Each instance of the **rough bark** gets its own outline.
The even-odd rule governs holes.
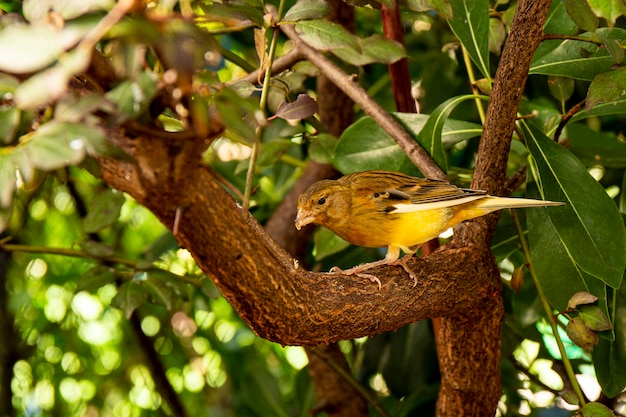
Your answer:
[[[501,394],[500,360],[501,340],[501,329],[504,311],[501,295],[502,284],[494,259],[491,259],[492,268],[483,279],[489,282],[493,297],[486,297],[480,307],[463,315],[441,318],[439,338],[445,349],[438,349],[442,383],[437,406],[438,416],[455,416],[462,415],[477,416],[492,415]],[[517,113],[526,81],[532,56],[543,35],[542,30],[551,1],[521,0],[518,6],[509,37],[505,45],[495,79],[479,149],[472,186],[499,195],[504,189],[507,158]],[[467,222],[456,230],[455,241],[473,248],[478,252],[487,254],[498,216],[496,214]]]

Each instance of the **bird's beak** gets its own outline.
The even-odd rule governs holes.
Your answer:
[[[297,213],[297,216],[295,220],[295,227],[299,230],[303,227],[313,222],[314,220],[314,216],[304,210],[300,209],[299,209]]]

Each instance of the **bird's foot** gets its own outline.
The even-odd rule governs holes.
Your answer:
[[[408,266],[408,262],[413,256],[415,252],[410,252],[412,253],[409,253],[403,257],[389,263],[391,265],[398,265],[402,267],[409,275],[414,281],[414,283],[413,287],[417,286],[417,276],[412,269]]]
[[[383,287],[379,278],[372,274],[362,273],[361,271],[372,268],[369,264],[365,264],[359,266],[344,270],[343,270],[336,266],[332,267],[329,272],[333,274],[355,275],[361,278],[366,278],[373,282],[378,284],[379,290]]]

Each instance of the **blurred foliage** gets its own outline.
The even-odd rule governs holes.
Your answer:
[[[316,404],[303,348],[279,346],[256,337],[172,236],[143,206],[100,182],[91,156],[98,153],[121,157],[105,138],[105,127],[137,122],[173,131],[207,131],[208,107],[216,107],[227,129],[204,155],[204,161],[220,174],[235,198],[242,198],[253,143],[258,143],[251,211],[264,223],[294,184],[309,158],[331,164],[344,173],[365,169],[388,169],[418,173],[387,134],[363,114],[339,139],[327,134],[314,118],[316,93],[313,80],[319,71],[304,61],[272,79],[267,88],[240,79],[255,68],[266,68],[273,29],[267,3],[255,0],[212,1],[206,0],[136,2],[104,0],[59,1],[0,1],[0,226],[1,328],[6,329],[5,346],[0,349],[0,416],[139,416],[180,414],[218,416],[306,416]],[[520,212],[523,236],[528,235],[532,265],[544,294],[537,290],[521,247],[515,217],[503,212],[492,246],[505,282],[506,322],[503,329],[503,393],[497,415],[572,415],[578,397],[569,388],[557,340],[541,301],[548,301],[558,315],[558,334],[589,399],[601,401],[624,415],[624,399],[619,396],[626,384],[625,288],[622,282],[625,260],[626,175],[624,50],[626,35],[623,1],[554,1],[544,30],[551,36],[536,51],[520,113],[535,117],[520,124],[509,157],[508,175],[529,166],[529,182],[519,192],[569,203],[561,210]],[[380,1],[357,2],[355,35],[326,20],[328,6],[320,0],[274,3],[308,43],[329,53],[345,70],[355,73],[372,98],[393,112],[393,92],[386,64],[407,55],[420,115],[395,114],[431,153],[455,183],[468,187],[481,128],[481,115],[471,83],[489,88],[517,3],[506,1],[401,1],[406,48],[381,37]],[[433,415],[439,380],[433,337],[428,322],[419,322],[389,334],[340,343],[358,382],[372,391],[390,416]],[[355,248],[322,229],[314,235],[309,262],[319,268],[345,267],[382,257],[379,250]],[[110,60],[118,82],[107,91],[78,92],[66,87],[84,73],[94,48]],[[601,403],[590,403],[581,410],[585,416],[607,415]],[[277,57],[288,53],[292,45],[281,36],[275,45]],[[259,105],[262,93],[267,95],[267,108]]]

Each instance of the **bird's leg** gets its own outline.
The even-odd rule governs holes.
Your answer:
[[[378,277],[372,274],[362,273],[363,271],[383,265],[387,265],[388,261],[385,259],[377,261],[360,265],[344,270],[343,270],[336,266],[332,267],[329,272],[334,274],[355,275],[362,278],[366,278],[373,282],[377,283],[379,287],[379,291],[383,287]]]

